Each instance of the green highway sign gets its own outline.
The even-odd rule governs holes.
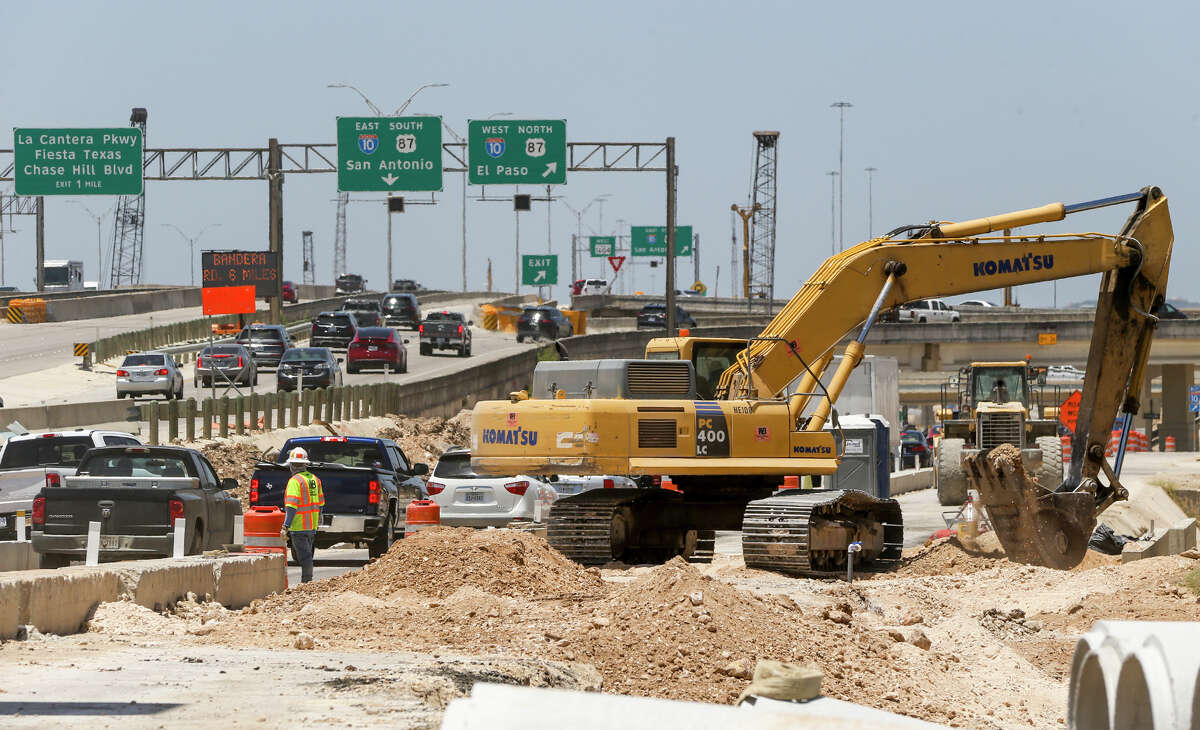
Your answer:
[[[468,183],[476,185],[519,184],[565,184],[567,163],[566,120],[470,120],[468,124]]]
[[[666,226],[632,226],[631,231],[631,255],[636,256],[644,256],[666,257]],[[692,252],[693,238],[691,226],[676,226],[676,256],[690,256]]]
[[[522,285],[533,286],[539,286],[556,285],[558,272],[557,255],[522,255]]]
[[[338,190],[342,192],[366,191],[371,192],[404,191],[408,192],[439,191],[443,189],[442,145],[441,116],[416,117],[337,117]]]
[[[589,239],[591,257],[607,257],[615,255],[616,251],[616,238],[611,236],[590,236]]]
[[[63,128],[14,128],[14,169],[15,194],[25,196],[48,195],[137,195],[143,192],[143,135],[137,127],[75,129]]]

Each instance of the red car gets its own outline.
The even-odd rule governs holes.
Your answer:
[[[392,372],[407,373],[407,351],[405,347],[407,340],[400,339],[393,328],[381,327],[364,327],[358,329],[355,336],[348,345],[346,367],[347,373],[355,373],[365,367],[391,368]]]
[[[298,303],[298,298],[296,288],[293,282],[289,281],[282,281],[282,301],[289,303]]]

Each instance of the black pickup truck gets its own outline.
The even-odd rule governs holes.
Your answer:
[[[283,507],[286,485],[291,472],[284,462],[287,454],[296,447],[304,448],[313,464],[308,470],[321,480],[325,502],[314,546],[319,549],[345,542],[366,543],[369,557],[374,558],[386,553],[395,538],[404,536],[405,510],[410,500],[426,496],[425,482],[419,477],[429,472],[426,464],[411,464],[394,441],[367,437],[326,436],[294,438],[285,442],[275,463],[259,462],[251,479],[250,500],[251,505]]]
[[[419,326],[420,355],[431,355],[435,349],[451,349],[456,351],[461,358],[471,356],[472,337],[471,328],[474,322],[466,321],[463,315],[455,312],[442,311],[428,313]]]
[[[326,347],[340,349],[346,349],[355,336],[359,325],[358,321],[354,313],[346,311],[329,311],[319,313],[317,317],[312,321],[310,333],[310,347]]]
[[[34,501],[32,515],[32,541],[43,568],[57,568],[86,557],[89,522],[101,523],[99,558],[104,561],[165,557],[173,555],[175,518],[186,519],[184,544],[187,555],[233,543],[234,516],[241,514],[240,502],[226,491],[238,487],[235,479],[220,479],[211,464],[197,450],[162,446],[120,446],[88,449],[78,465],[76,475],[63,477],[61,486],[43,488]]]
[[[353,312],[359,327],[377,327],[382,325],[383,310],[379,299],[350,299],[343,302],[342,311]]]

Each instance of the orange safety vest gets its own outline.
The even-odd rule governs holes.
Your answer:
[[[290,531],[312,531],[318,529],[321,508],[324,504],[323,490],[320,480],[314,475],[306,471],[292,475],[287,483],[284,502],[285,508],[294,508],[296,513],[289,528]]]

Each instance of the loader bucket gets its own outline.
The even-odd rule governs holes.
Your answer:
[[[968,477],[974,488],[978,491],[998,537],[1009,559],[1015,562],[1064,570],[1075,567],[1083,560],[1096,520],[1095,498],[1086,491],[1058,493],[1051,490],[1058,485],[1041,485],[1027,475],[1022,465],[1019,449],[1008,445],[1003,445],[972,457],[966,461]]]

